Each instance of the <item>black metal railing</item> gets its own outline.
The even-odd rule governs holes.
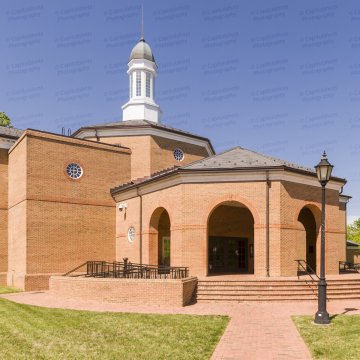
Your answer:
[[[355,263],[339,261],[339,272],[342,271],[357,271],[357,273],[360,269],[360,265],[359,263]]]
[[[305,260],[295,260],[298,264],[298,279],[299,277],[299,272],[304,272],[309,275],[313,282],[314,281],[315,281],[312,275],[315,275],[319,281],[320,279],[319,277],[315,272]]]
[[[169,266],[137,264],[131,263],[124,259],[124,262],[87,261],[87,262],[81,265],[65,274],[62,276],[67,276],[74,272],[75,274],[71,276],[80,276],[106,278],[121,278],[144,279],[181,279],[189,276],[189,271],[187,267],[173,267]]]

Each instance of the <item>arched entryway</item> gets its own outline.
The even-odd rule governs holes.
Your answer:
[[[229,201],[221,204],[216,207],[211,214],[208,221],[208,270],[209,274],[220,273],[254,273],[254,219],[250,210],[244,204],[234,201]]]
[[[305,260],[316,274],[317,269],[316,265],[317,261],[317,248],[318,228],[315,217],[312,211],[308,206],[304,206],[301,210],[298,217],[297,249],[297,254],[298,260]]]
[[[149,254],[149,263],[152,265],[161,265],[170,266],[171,260],[171,242],[170,219],[169,214],[165,208],[161,207],[156,209],[153,213],[151,217],[150,223]]]

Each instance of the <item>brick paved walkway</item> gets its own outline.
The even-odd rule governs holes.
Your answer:
[[[173,308],[137,306],[129,306],[117,304],[102,304],[74,301],[66,301],[53,298],[46,290],[42,292],[28,292],[7,294],[1,295],[1,297],[20,303],[46,307],[96,311],[152,313],[172,314],[229,315],[231,320],[220,341],[211,359],[271,360],[278,359],[293,359],[304,360],[311,359],[311,355],[291,319],[290,315],[300,315],[315,314],[317,307],[317,303],[279,303],[200,303],[180,308]],[[333,302],[328,303],[328,311],[332,314],[360,314],[360,300]]]

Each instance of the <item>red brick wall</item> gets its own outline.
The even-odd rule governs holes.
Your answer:
[[[7,149],[0,149],[0,286],[4,286],[4,278],[5,280],[5,286],[6,284],[6,273],[8,269],[8,204],[8,153]]]
[[[112,261],[116,259],[115,242],[115,205],[109,190],[120,183],[130,182],[130,150],[81,140],[28,130],[10,152],[10,178],[14,180],[13,185],[26,183],[26,192],[20,191],[21,197],[19,198],[16,185],[10,188],[9,197],[13,204],[19,199],[24,201],[10,207],[9,236],[10,254],[8,283],[27,290],[45,289],[51,274],[64,273],[88,260],[105,260]],[[66,173],[66,165],[72,161],[81,165],[84,172],[83,176],[76,180],[70,178]]]
[[[170,216],[171,248],[171,266],[190,266],[190,274],[196,276],[206,276],[208,271],[208,218],[218,206],[227,201],[238,201],[249,209],[254,219],[254,268],[255,276],[266,276],[266,181],[257,182],[219,183],[205,183],[183,184],[150,193],[143,196],[143,224],[142,255],[143,263],[152,263],[154,254],[159,252],[158,243],[152,240],[158,236],[156,226],[158,219],[165,208]],[[298,257],[298,249],[297,240],[299,213],[306,204],[311,211],[318,228],[320,222],[321,194],[321,187],[289,182],[272,181],[269,191],[270,203],[270,276],[297,276],[297,267],[295,261]],[[117,234],[122,236],[117,236],[117,259],[119,260],[126,256],[133,262],[138,262],[140,254],[139,239],[139,197],[123,201],[128,203],[127,218],[117,212]],[[327,216],[326,229],[327,234],[326,263],[326,274],[334,274],[338,272],[339,244],[342,239],[338,231],[339,204],[338,191],[327,189],[326,212]],[[137,235],[137,240],[130,244],[125,235],[130,224],[134,224]],[[317,268],[319,268],[320,255],[320,243],[318,234],[316,253]],[[234,229],[238,226],[234,220]]]
[[[296,276],[296,265],[291,262],[292,256],[289,256],[291,250],[285,250],[293,248],[293,240],[296,235],[297,229],[296,221],[302,208],[306,206],[311,210],[315,220],[318,229],[321,223],[321,203],[322,191],[320,186],[313,186],[285,181],[283,180],[281,190],[281,225],[286,233],[282,240],[284,247],[282,254],[282,269],[284,276]],[[326,234],[326,274],[338,274],[339,248],[339,242],[342,241],[341,234],[338,227],[339,221],[339,194],[337,190],[326,189],[326,222],[325,226]],[[322,232],[318,231],[316,245],[316,267],[320,270],[320,253],[321,243],[320,238]]]
[[[27,224],[28,231],[27,240],[27,274],[50,273],[64,273],[71,270],[89,260],[114,261],[116,257],[115,246],[115,216],[114,207],[56,202],[40,201],[28,201],[27,206],[28,219]]]
[[[131,161],[131,179],[135,180],[162,170],[173,167],[175,165],[182,166],[201,159],[209,155],[204,147],[180,141],[172,140],[156,136],[144,135],[140,136],[125,136],[103,137],[99,138],[100,141],[106,143],[113,144],[117,143],[130,148],[132,152]],[[173,151],[177,148],[182,149],[185,155],[183,161],[176,161],[173,155]],[[96,138],[90,137],[89,140],[96,141]]]
[[[27,233],[26,220],[26,200],[10,208],[8,212],[9,216],[9,230],[8,234],[9,238],[9,250],[8,273],[7,282],[9,286],[14,286],[21,289],[25,288],[26,261],[27,249],[27,244],[26,237]],[[9,176],[10,180],[11,182],[11,176]],[[11,166],[10,171],[11,173]]]
[[[91,301],[107,303],[118,303],[132,305],[141,305],[179,307],[184,306],[189,303],[197,283],[197,278],[193,277],[182,279],[173,280],[169,279],[105,279],[76,277],[76,278],[57,276],[50,277],[50,294],[55,297],[68,300]]]
[[[23,138],[22,141],[17,143],[16,151],[11,151],[14,147],[9,151],[9,168],[8,177],[9,181],[8,192],[8,266],[7,284],[12,285],[19,288],[24,289],[26,269],[26,193],[27,165],[27,138]]]
[[[118,211],[118,205],[115,211],[117,221],[116,226],[116,261],[123,261],[123,258],[126,257],[133,263],[140,263],[140,229],[139,225],[140,203],[140,197],[136,197],[122,202],[120,203],[127,203],[127,207],[123,212]],[[133,226],[135,230],[135,238],[133,242],[128,241],[128,230],[130,226]],[[147,256],[146,262],[143,257],[143,263],[149,264]],[[145,254],[145,251],[142,253]]]
[[[158,247],[158,242],[153,241],[154,237],[158,240],[157,225],[162,212],[165,208],[170,216],[171,248],[171,266],[189,266],[192,275],[206,276],[208,269],[207,260],[208,244],[207,225],[210,215],[217,206],[226,201],[241,201],[255,212],[255,229],[254,233],[255,249],[259,256],[258,265],[264,264],[263,256],[264,244],[258,244],[263,225],[260,225],[259,212],[262,217],[263,224],[265,220],[265,183],[261,182],[246,183],[192,184],[181,185],[148,194],[143,195],[143,247],[143,263],[152,263],[154,254],[158,255],[158,249],[154,250],[154,243]],[[130,225],[134,224],[137,235],[139,231],[139,198],[133,198],[122,202],[128,202],[127,217],[117,212],[117,259],[120,260],[126,256],[133,262],[139,262],[139,235],[133,244],[126,239],[125,234]],[[258,210],[254,207],[253,203],[258,204]]]
[[[347,239],[346,231],[347,233],[346,224],[346,203],[339,203],[339,235],[341,239],[342,237],[342,241],[339,241],[339,261],[346,261],[346,237]]]
[[[185,142],[176,141],[156,136],[151,136],[151,171],[152,173],[168,168],[175,166],[173,165],[183,166],[209,156],[205,148],[197,145],[189,144]],[[184,152],[184,159],[181,161],[177,161],[174,157],[173,151],[178,148]]]

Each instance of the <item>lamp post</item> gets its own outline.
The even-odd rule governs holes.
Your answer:
[[[324,324],[322,325],[330,324],[330,320],[328,312],[326,310],[326,287],[327,285],[325,279],[325,187],[330,178],[333,166],[328,162],[325,151],[319,164],[315,166],[318,179],[322,186],[322,200],[321,223],[321,253],[320,276],[320,280],[318,286],[318,310],[315,316],[314,324],[318,324]]]

